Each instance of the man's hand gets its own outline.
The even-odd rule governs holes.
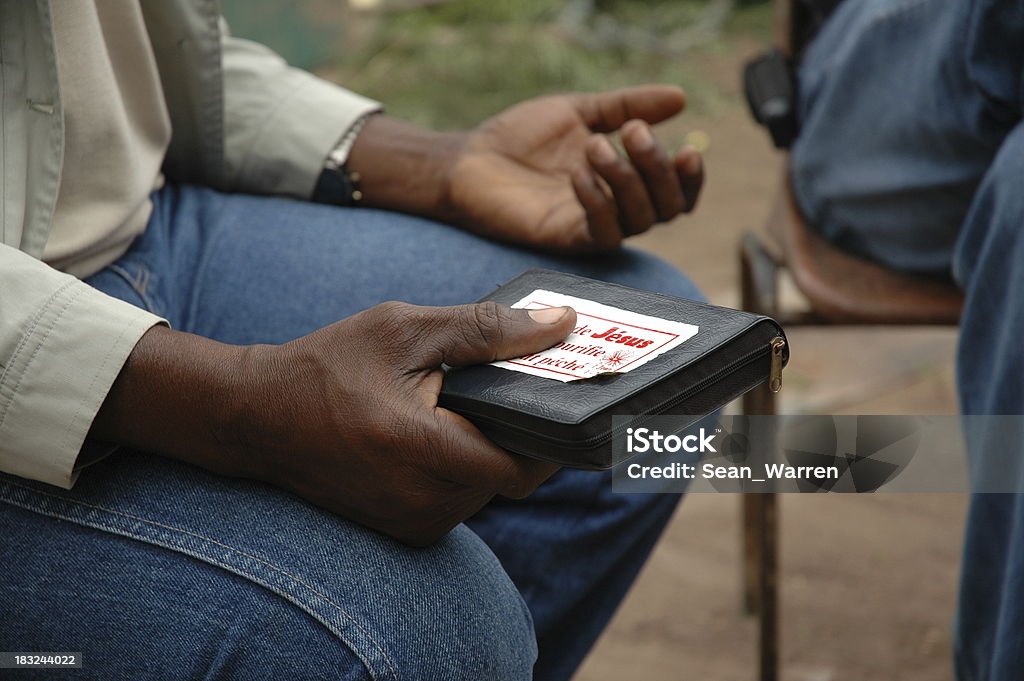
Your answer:
[[[285,488],[322,507],[414,545],[431,544],[496,496],[524,497],[556,470],[555,466],[508,453],[491,443],[468,421],[436,404],[443,377],[440,367],[469,365],[541,351],[563,339],[574,327],[576,315],[569,307],[527,312],[487,303],[439,309],[387,302],[281,346],[229,346],[157,326],[145,335],[132,353],[94,422],[92,435],[185,460],[223,474],[260,479]]]
[[[350,165],[361,174],[366,203],[444,220],[493,238],[534,247],[565,252],[592,252],[616,249],[624,238],[693,209],[703,181],[703,166],[699,153],[686,148],[670,155],[654,137],[649,126],[680,113],[686,103],[681,89],[665,86],[643,86],[599,94],[556,95],[530,100],[492,117],[466,134],[440,135],[378,116],[365,126],[353,150]],[[626,156],[620,154],[605,135],[619,130]]]
[[[448,184],[448,199],[467,227],[499,239],[563,251],[611,250],[618,247],[624,237],[639,233],[694,207],[703,179],[702,161],[696,152],[685,148],[671,157],[653,135],[648,123],[657,123],[678,114],[686,104],[681,89],[650,85],[605,93],[553,96],[530,100],[492,117],[470,133],[453,167]],[[621,130],[626,156],[621,156],[604,133]]]

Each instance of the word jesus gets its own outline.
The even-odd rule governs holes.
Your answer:
[[[643,338],[629,335],[619,332],[619,327],[613,326],[607,330],[600,333],[591,334],[591,337],[597,339],[637,348],[644,348],[654,344],[653,340]]]

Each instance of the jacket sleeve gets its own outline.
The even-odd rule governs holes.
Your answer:
[[[91,457],[82,449],[90,426],[117,375],[140,337],[163,319],[103,293],[11,247],[0,244],[0,471],[70,489],[80,467]]]
[[[220,21],[224,88],[225,158],[228,187],[236,191],[290,195],[300,198],[310,198],[328,154],[350,127],[365,114],[380,110],[378,103],[323,80],[305,71],[288,66],[282,58],[262,45],[230,36],[225,22]]]

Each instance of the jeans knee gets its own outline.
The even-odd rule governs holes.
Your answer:
[[[392,650],[399,679],[470,681],[485,679],[496,681],[525,681],[531,678],[537,651],[532,619],[525,602],[498,560],[484,542],[465,526],[460,526],[441,542],[427,550],[430,555],[409,572],[404,585],[396,585]]]

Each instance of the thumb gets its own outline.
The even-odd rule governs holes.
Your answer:
[[[545,350],[563,340],[576,325],[576,312],[568,307],[560,307],[529,310],[512,308],[491,302],[443,308],[446,315],[436,327],[438,335],[435,339],[435,347],[440,354],[440,361],[451,366],[463,366],[516,357]]]
[[[678,87],[662,85],[645,85],[624,88],[596,94],[582,93],[571,95],[574,106],[588,128],[595,132],[611,132],[619,129],[629,120],[640,119],[652,124],[663,121],[681,112],[685,106],[686,100],[683,91]]]

